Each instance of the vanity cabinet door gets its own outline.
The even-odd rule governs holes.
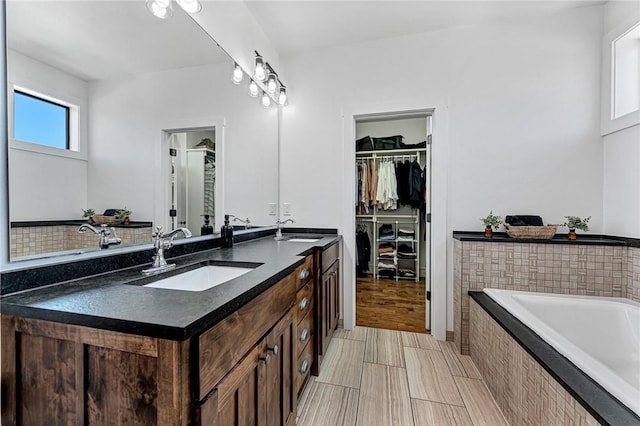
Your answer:
[[[339,281],[338,276],[339,262],[337,261],[322,274],[322,289],[323,293],[322,302],[322,353],[325,354],[328,346],[338,323],[339,315]]]
[[[267,368],[272,362],[271,356],[266,354],[266,345],[263,341],[252,349],[225,377],[212,392],[211,396],[206,399],[200,408],[200,425],[207,426],[228,426],[251,425],[262,426],[266,425],[266,382]]]
[[[267,426],[273,426],[295,425],[297,405],[297,390],[295,386],[295,372],[297,356],[296,333],[297,326],[296,315],[296,305],[276,324],[266,338],[267,352],[271,357],[271,362],[266,366],[267,372],[266,378],[267,384],[266,394],[267,398]]]

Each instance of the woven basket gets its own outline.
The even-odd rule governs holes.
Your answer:
[[[97,224],[108,224],[113,225],[122,224],[125,220],[125,218],[118,218],[115,216],[111,216],[96,214],[95,214],[90,218]]]
[[[534,226],[514,226],[504,223],[503,225],[505,228],[508,235],[513,238],[520,239],[552,239],[556,232],[558,225]]]

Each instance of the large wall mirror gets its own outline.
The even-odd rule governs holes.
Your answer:
[[[144,1],[6,1],[8,139],[9,143],[9,208],[10,260],[14,261],[90,251],[110,252],[99,248],[97,235],[76,232],[84,221],[83,210],[94,209],[97,229],[101,222],[113,225],[123,245],[149,244],[153,227],[187,227],[198,237],[206,214],[211,215],[211,226],[218,231],[224,213],[250,219],[253,226],[271,226],[276,219],[269,215],[268,204],[277,202],[278,110],[262,108],[258,100],[248,96],[246,83],[238,87],[230,81],[234,62],[196,22],[178,7],[169,20],[156,19],[147,9]],[[119,209],[128,210],[128,221],[110,214]],[[37,121],[31,112],[38,111]]]

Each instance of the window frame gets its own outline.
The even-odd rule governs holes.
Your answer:
[[[16,94],[26,97],[61,108],[64,110],[64,118],[65,134],[64,147],[53,146],[38,142],[25,140],[24,142],[40,145],[63,150],[71,150],[70,133],[71,122],[70,124],[71,116],[70,111],[71,107],[63,103],[56,100],[20,90],[16,88],[13,90],[14,96],[14,112],[15,110]],[[22,140],[15,138],[15,115],[13,116],[14,132],[14,140]]]
[[[84,102],[74,97],[56,94],[46,90],[42,90],[32,85],[19,85],[9,81],[7,94],[8,100],[7,104],[9,145],[11,150],[12,149],[87,161],[87,152],[83,136],[86,132],[81,129],[85,126],[82,122],[84,115]],[[14,95],[15,91],[45,101],[50,102],[56,105],[63,106],[68,109],[67,131],[68,147],[65,149],[43,145],[36,143],[15,139],[14,122]]]
[[[613,56],[615,52],[613,43],[632,29],[640,22],[640,16],[634,14],[621,23],[603,37],[602,50],[602,70],[601,105],[601,135],[604,136],[629,127],[640,124],[640,110],[634,111],[614,119],[614,95],[615,91],[614,66]]]

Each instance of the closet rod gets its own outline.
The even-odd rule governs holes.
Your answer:
[[[357,156],[356,161],[365,160],[382,159],[380,160],[391,159],[395,159],[401,158],[399,159],[406,158],[406,157],[419,159],[419,155],[414,153],[415,154],[398,154],[394,155],[374,156],[358,157]]]
[[[386,150],[364,151],[356,152],[356,158],[360,155],[377,154],[389,154],[391,151],[391,155],[398,153],[398,154],[405,153],[426,153],[426,148],[416,148],[412,149],[400,149]]]

